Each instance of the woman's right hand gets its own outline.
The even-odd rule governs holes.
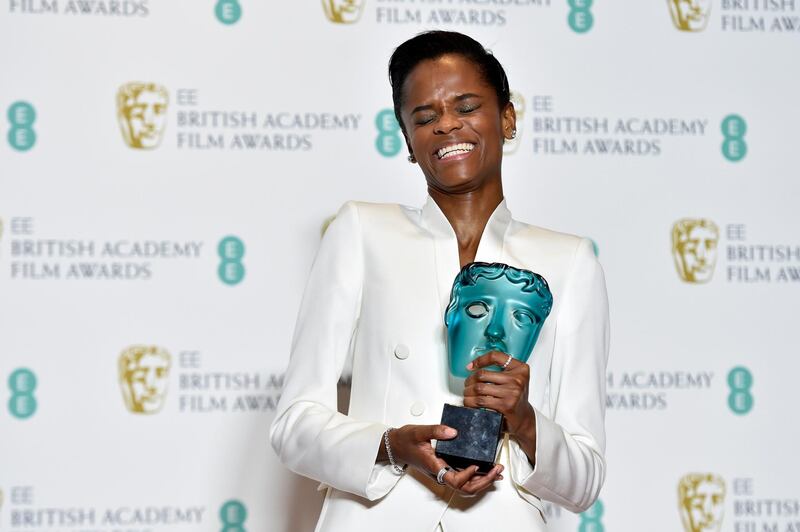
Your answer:
[[[445,425],[406,425],[389,431],[389,441],[394,459],[396,463],[406,463],[411,466],[434,478],[440,470],[448,465],[445,461],[436,456],[431,440],[448,440],[454,438],[457,434],[456,430]],[[477,475],[478,467],[473,465],[461,471],[451,470],[444,475],[445,484],[465,495],[472,496],[491,486],[495,481],[502,480],[503,465],[497,464],[487,475]]]

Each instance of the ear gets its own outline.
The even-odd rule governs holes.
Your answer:
[[[403,135],[407,148],[409,155],[412,156],[414,155],[412,150],[408,136],[406,132],[405,127],[401,126],[401,131]]]
[[[503,135],[506,140],[510,140],[512,137],[512,132],[516,132],[516,112],[513,103],[509,101],[501,112],[501,116]]]

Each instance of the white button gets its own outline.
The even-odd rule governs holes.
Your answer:
[[[409,347],[403,344],[399,344],[394,348],[394,353],[397,359],[404,360],[409,356],[410,352]]]
[[[425,403],[420,401],[415,401],[411,406],[410,411],[413,416],[420,416],[424,413],[425,409]]]

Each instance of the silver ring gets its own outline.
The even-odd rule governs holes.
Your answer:
[[[437,483],[441,485],[445,485],[444,478],[445,474],[450,471],[453,470],[448,466],[444,466],[446,467],[441,468],[437,474],[436,479]]]
[[[502,366],[503,371],[504,370],[508,367],[510,363],[513,358],[511,355],[508,355],[508,358]]]

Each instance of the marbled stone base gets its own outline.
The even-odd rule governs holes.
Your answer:
[[[458,430],[458,436],[451,440],[440,440],[436,442],[436,455],[446,461],[450,466],[460,470],[472,465],[477,465],[480,473],[488,473],[494,465],[494,461],[497,454],[497,448],[501,435],[503,415],[495,411],[486,409],[477,409],[445,404],[443,411],[441,423]]]

